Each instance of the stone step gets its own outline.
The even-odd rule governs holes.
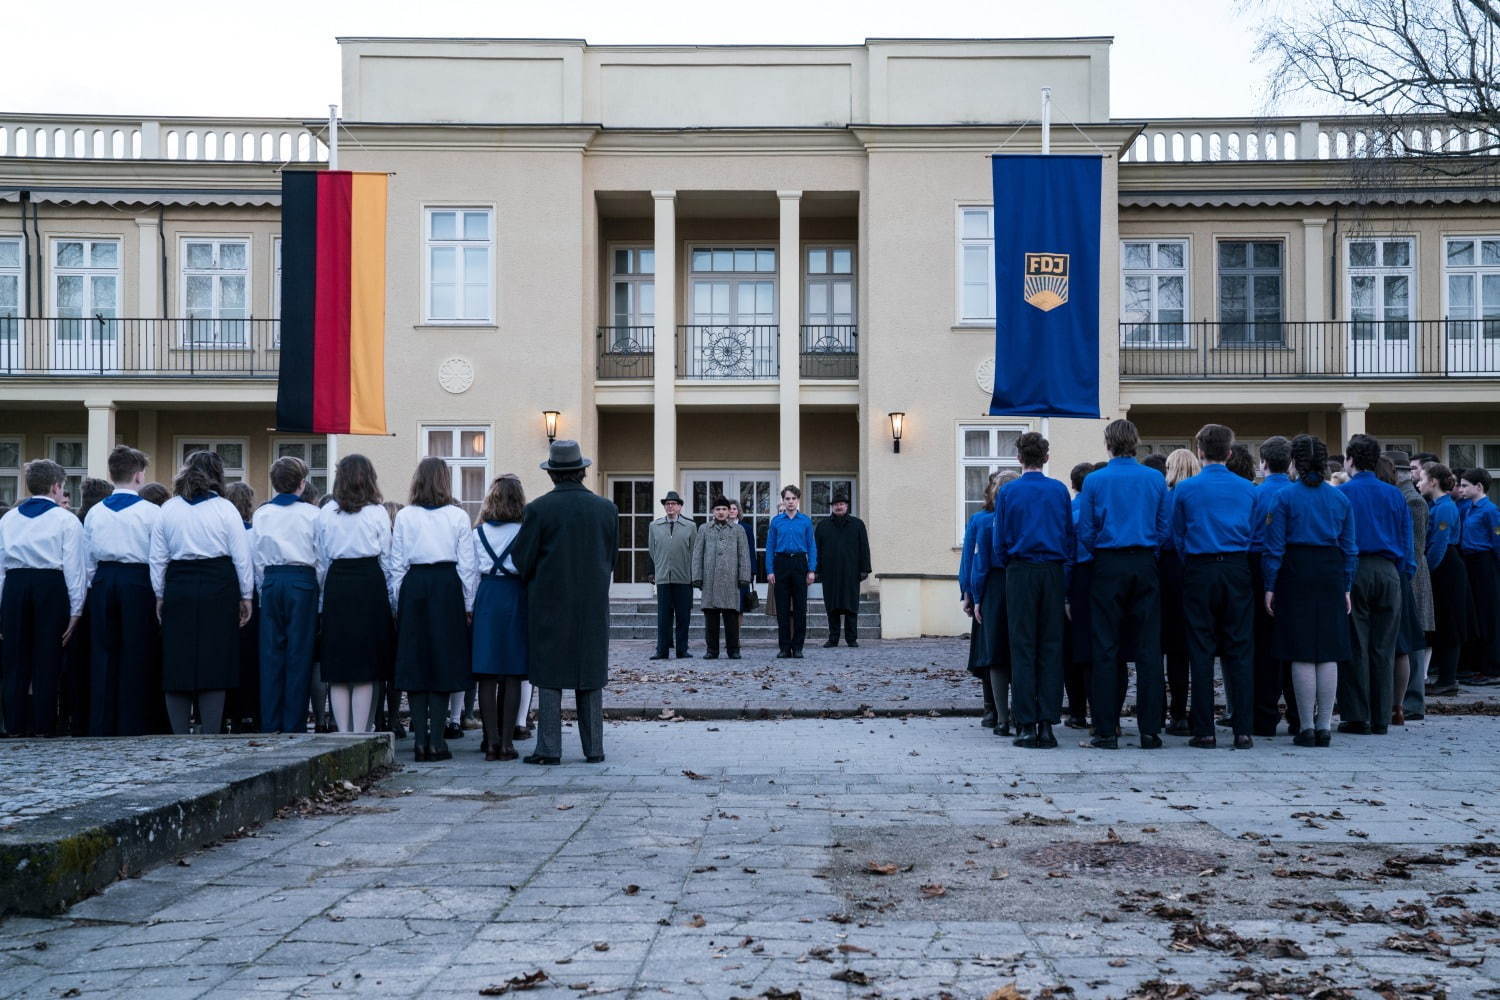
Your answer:
[[[611,626],[647,626],[654,627],[658,618],[654,609],[648,613],[612,613],[610,620]],[[763,618],[774,626],[775,619],[765,614],[761,609],[746,615],[742,621],[742,625],[750,625],[752,619]],[[880,615],[878,611],[870,613],[860,613],[859,622],[862,627],[868,621],[874,627],[879,625]],[[807,616],[810,623],[816,619],[826,621],[826,613],[821,609],[814,611],[810,609]],[[693,616],[701,622],[701,609],[694,607]]]
[[[610,625],[610,640],[653,640],[657,637],[654,624],[650,626],[634,625]],[[766,624],[742,624],[740,631],[743,641],[765,639],[774,645],[779,631],[774,620],[762,618]],[[880,634],[880,623],[878,619],[867,620],[862,617],[859,622],[859,634],[863,637],[878,638]],[[809,618],[807,633],[809,638],[826,639],[828,633],[826,621],[816,622]],[[689,636],[696,642],[701,642],[705,632],[701,624],[696,624],[689,629]]]
[[[648,614],[654,617],[658,608],[654,600],[635,601],[615,599],[610,602],[611,616]],[[862,617],[868,615],[880,615],[880,604],[878,600],[862,600],[857,611]],[[825,614],[825,602],[820,598],[808,600],[808,616]],[[697,594],[695,591],[694,608],[697,612]],[[762,597],[761,606],[766,604]]]

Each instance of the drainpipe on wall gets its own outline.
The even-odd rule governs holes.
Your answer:
[[[26,229],[27,205],[29,198],[29,191],[22,190],[18,197],[21,220],[22,259],[23,277],[23,295],[20,302],[23,317],[32,315],[31,264],[32,242]]]
[[[170,314],[167,295],[168,282],[167,271],[167,247],[164,229],[164,205],[158,204],[158,231],[160,252],[161,318],[165,320]]]
[[[1337,282],[1338,274],[1339,206],[1335,203],[1333,215],[1333,224],[1329,263],[1330,319],[1336,322],[1338,309],[1338,286]]]
[[[33,232],[37,265],[37,277],[35,285],[37,306],[36,315],[41,315],[44,309],[45,261],[45,253],[39,231],[39,211],[36,203],[31,201]],[[27,197],[29,201],[29,191]]]

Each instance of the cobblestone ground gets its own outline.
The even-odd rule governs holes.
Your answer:
[[[1015,982],[1013,997],[1420,997],[1497,996],[1500,972],[1487,956],[1500,937],[1499,731],[1489,717],[1443,717],[1377,737],[1336,737],[1330,750],[1297,750],[1283,737],[1247,751],[1192,751],[1172,737],[1165,751],[1020,751],[962,718],[610,723],[605,764],[582,765],[571,731],[562,768],[483,763],[471,733],[450,763],[407,765],[351,805],[292,817],[111,887],[56,919],[12,918],[0,924],[0,994],[12,997],[129,996],[135,998],[359,996],[475,997],[537,984],[526,996],[815,997],[982,997]]]

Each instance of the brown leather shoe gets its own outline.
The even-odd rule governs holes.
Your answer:
[[[499,752],[496,759],[500,761],[513,761],[518,759],[519,755],[517,751],[513,749],[507,749]]]
[[[1398,706],[1393,709],[1390,724],[1394,726],[1404,726],[1406,722],[1406,718],[1402,707]]]

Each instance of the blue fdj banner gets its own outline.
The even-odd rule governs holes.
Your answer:
[[[1101,158],[1094,156],[1036,155],[996,155],[992,157],[994,219],[996,343],[995,380],[989,414],[1097,418],[1099,414],[1099,334]]]

